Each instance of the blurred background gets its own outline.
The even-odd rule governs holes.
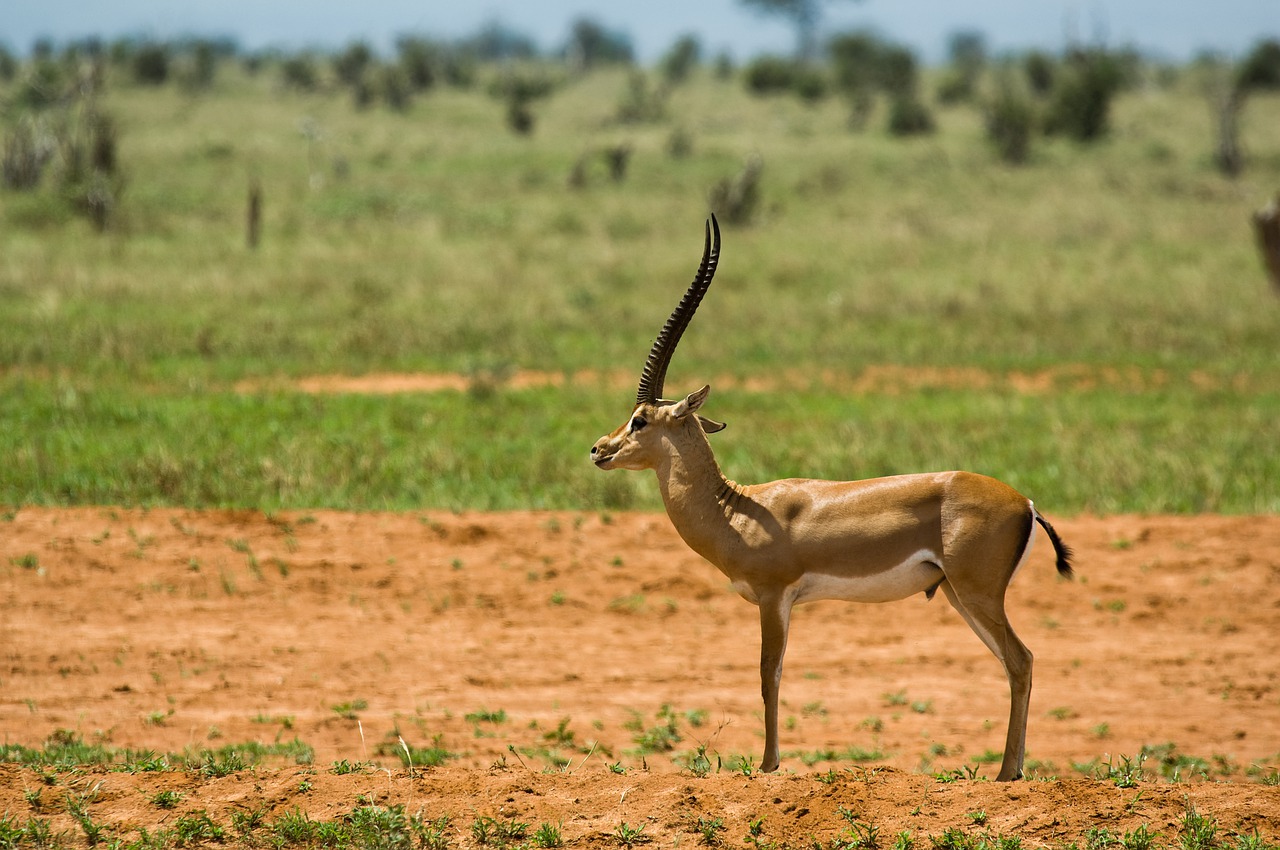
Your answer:
[[[386,507],[660,507],[648,476],[602,475],[585,460],[593,440],[625,418],[647,347],[698,263],[705,215],[715,211],[726,233],[719,279],[671,366],[670,393],[714,385],[709,415],[731,422],[716,444],[727,474],[745,481],[792,475],[851,478],[935,468],[970,468],[1004,478],[1030,494],[1052,493],[1056,511],[1280,511],[1280,376],[1275,351],[1280,245],[1273,200],[1280,189],[1280,20],[1272,2],[971,4],[834,0],[726,0],[603,7],[580,3],[53,3],[9,7],[0,32],[0,456],[0,503]]]

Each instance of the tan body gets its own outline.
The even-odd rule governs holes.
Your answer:
[[[591,454],[600,468],[654,469],[668,514],[685,543],[725,574],[738,594],[760,607],[762,694],[765,706],[766,741],[762,769],[769,772],[779,767],[778,695],[792,605],[806,601],[837,599],[860,602],[889,602],[940,589],[1003,665],[1011,688],[1010,723],[999,780],[1021,776],[1031,681],[1032,655],[1011,629],[1004,612],[1004,592],[1030,547],[1036,515],[1029,499],[995,479],[964,472],[918,474],[849,482],[791,479],[740,487],[721,473],[704,430],[709,422],[696,415],[710,388],[704,388],[678,403],[640,404],[626,424],[597,442]]]

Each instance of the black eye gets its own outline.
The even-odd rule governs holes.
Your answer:
[[[633,432],[641,430],[647,425],[647,421],[642,416],[636,416],[631,421],[630,425]]]

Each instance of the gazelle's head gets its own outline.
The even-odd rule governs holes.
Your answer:
[[[650,351],[639,382],[635,407],[627,421],[612,432],[600,438],[591,449],[591,460],[602,469],[643,469],[657,466],[660,458],[670,453],[673,439],[681,430],[696,428],[706,433],[714,433],[725,428],[724,424],[702,417],[698,411],[709,395],[710,387],[706,386],[677,402],[660,398],[671,356],[707,290],[715,273],[720,251],[720,234],[717,222],[713,214],[706,227],[703,257],[695,278],[661,330]]]

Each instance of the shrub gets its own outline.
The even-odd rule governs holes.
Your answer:
[[[660,61],[660,68],[666,81],[672,84],[681,83],[687,79],[700,60],[701,47],[696,35],[684,35],[678,39]]]
[[[1034,104],[1026,93],[1018,88],[1012,80],[1005,78],[998,86],[997,91],[986,107],[986,130],[988,139],[993,143],[1001,160],[1012,165],[1025,162],[1029,155],[1030,144],[1036,121]]]
[[[428,90],[437,84],[440,75],[439,71],[438,50],[432,42],[419,37],[403,36],[396,40],[397,61],[407,77],[409,84],[417,91]]]
[[[162,85],[167,81],[170,70],[170,50],[167,45],[155,42],[150,42],[140,46],[133,55],[132,62],[134,78],[137,82],[147,85]]]
[[[1056,65],[1052,57],[1041,51],[1034,50],[1027,53],[1023,60],[1023,69],[1030,89],[1036,96],[1044,96],[1051,92],[1056,78]]]
[[[0,157],[0,183],[7,189],[22,191],[33,190],[38,186],[45,166],[52,155],[52,147],[40,138],[34,121],[28,118],[15,125],[6,136],[3,151]]]
[[[62,100],[68,88],[64,73],[60,66],[50,60],[35,60],[26,74],[19,83],[13,97],[13,103],[19,107],[34,110],[47,109]]]
[[[779,56],[763,55],[751,61],[744,70],[744,83],[749,91],[757,95],[774,94],[791,90],[795,83],[797,66],[794,61]]]
[[[1101,50],[1088,50],[1074,54],[1062,72],[1054,89],[1046,122],[1046,130],[1051,133],[1059,133],[1079,141],[1093,141],[1104,135],[1108,131],[1110,103],[1123,82],[1123,70],[1116,56]]]
[[[634,58],[634,51],[629,37],[623,33],[610,31],[597,22],[589,18],[579,18],[571,25],[571,33],[564,51],[569,63],[578,70],[589,70],[602,64],[630,64]]]
[[[411,104],[412,96],[412,89],[407,75],[402,67],[397,65],[392,65],[382,68],[380,75],[380,87],[383,98],[388,107],[397,112],[406,112]]]
[[[888,122],[888,129],[891,134],[899,136],[928,134],[933,132],[936,128],[932,113],[914,93],[903,93],[893,97],[890,106]]]
[[[287,57],[281,65],[281,76],[284,87],[306,92],[315,90],[319,84],[319,74],[314,59],[304,53]]]
[[[726,221],[732,223],[747,223],[754,217],[760,198],[759,184],[764,161],[756,155],[749,158],[740,173],[731,179],[723,179],[712,187],[708,196],[709,205],[712,211],[716,212]]]
[[[815,68],[805,66],[797,68],[792,86],[793,91],[802,100],[809,103],[814,103],[825,97],[828,91],[828,85],[827,78]]]
[[[333,59],[333,66],[334,72],[339,81],[346,85],[355,86],[361,82],[373,61],[373,52],[367,43],[360,41],[351,43]]]
[[[6,48],[0,44],[0,82],[8,82],[13,80],[17,75],[19,68],[19,64],[15,56]]]
[[[650,87],[647,75],[640,70],[633,70],[629,75],[627,86],[619,102],[616,119],[621,123],[648,123],[661,121],[666,116],[666,105],[669,89],[667,85]]]
[[[1258,43],[1243,61],[1238,72],[1236,85],[1240,89],[1245,90],[1280,89],[1280,41],[1272,40],[1265,40]]]

